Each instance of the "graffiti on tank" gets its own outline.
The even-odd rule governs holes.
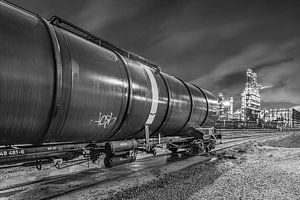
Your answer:
[[[113,124],[116,120],[118,118],[114,117],[113,118],[113,113],[111,112],[112,113],[105,115],[101,113],[103,112],[99,112],[99,116],[98,119],[94,120],[93,118],[90,122],[90,123],[94,123],[95,124],[99,127],[102,126],[103,128],[107,128]]]

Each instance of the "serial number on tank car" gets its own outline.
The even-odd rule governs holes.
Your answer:
[[[25,154],[25,151],[23,150],[17,150],[13,149],[15,150],[0,150],[0,157],[8,156],[21,155]]]

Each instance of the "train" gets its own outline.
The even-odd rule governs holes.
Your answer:
[[[52,161],[56,164],[82,156],[87,157],[93,161],[97,160],[101,154],[105,154],[104,164],[108,167],[135,161],[137,151],[154,152],[155,143],[150,143],[156,138],[176,137],[177,141],[167,145],[169,149],[175,152],[179,148],[183,147],[199,151],[201,147],[207,150],[213,148],[213,141],[207,136],[211,132],[202,130],[212,128],[218,117],[218,104],[215,96],[208,91],[178,78],[162,72],[160,67],[144,58],[121,48],[59,17],[54,16],[48,20],[38,15],[6,1],[0,1],[0,147],[0,165],[8,166],[17,164],[36,165],[39,170],[42,164]]]

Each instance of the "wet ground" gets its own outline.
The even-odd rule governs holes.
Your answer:
[[[295,141],[300,140],[300,133],[288,137],[269,141],[262,141],[249,142],[240,146],[217,153],[221,156],[226,154],[232,156],[226,156],[235,159],[220,159],[213,162],[202,164],[197,164],[167,175],[156,181],[140,186],[112,195],[107,199],[147,199],[151,200],[160,199],[192,199],[213,200],[218,199],[222,200],[261,199],[281,199],[288,199],[293,200],[300,199],[300,148],[295,148]],[[97,199],[96,194],[92,198]],[[275,147],[284,145],[286,147]]]
[[[175,156],[166,155],[167,150],[161,150],[158,156],[154,157],[150,155],[139,155],[137,162],[108,169],[103,168],[102,163],[92,164],[87,169],[87,163],[80,165],[58,170],[46,164],[43,171],[38,171],[33,168],[25,169],[9,169],[0,174],[4,177],[0,180],[0,188],[11,184],[18,183],[59,175],[65,174],[63,178],[59,179],[46,181],[41,184],[34,184],[29,187],[22,187],[15,190],[4,191],[0,192],[0,199],[42,199],[74,188],[81,187],[95,183],[93,186],[58,197],[58,199],[154,199],[181,199],[192,198],[194,194],[206,187],[208,187],[214,183],[234,166],[240,165],[246,159],[242,158],[231,160],[232,164],[226,165],[227,160],[223,159],[219,160],[213,159],[212,162],[201,163],[202,161],[211,159],[211,157],[203,156],[196,156],[192,157],[186,154],[179,154]],[[241,143],[245,142],[239,140],[234,143]],[[9,173],[10,170],[16,170],[12,173]],[[218,147],[224,146],[228,144],[223,144]]]
[[[10,191],[0,192],[0,197],[14,199],[37,199],[46,198],[54,194],[58,194],[67,190],[95,183],[95,185],[89,189],[95,191],[101,186],[101,198],[106,198],[114,189],[125,187],[125,185],[129,186],[127,180],[128,179],[135,183],[135,178],[143,177],[142,181],[146,181],[148,176],[152,180],[164,173],[165,169],[169,172],[184,168],[194,163],[200,162],[210,158],[198,156],[193,157],[187,154],[179,154],[176,156],[165,155],[166,152],[161,151],[159,155],[155,157],[149,157],[141,158],[133,163],[115,167],[108,169],[100,167],[93,167],[79,171],[74,173],[74,169],[69,171],[73,171],[72,173],[61,178],[52,181],[50,180],[42,183],[30,185],[30,188],[26,187]],[[43,177],[56,175],[58,170],[52,171],[53,169],[49,170],[41,171],[36,171],[16,177],[12,177],[9,179],[5,179],[1,181],[1,186],[10,185],[13,183],[19,183]],[[69,199],[73,196],[78,197],[76,194],[65,195],[64,199]],[[41,174],[33,176],[36,172]],[[82,191],[78,192],[82,195]]]

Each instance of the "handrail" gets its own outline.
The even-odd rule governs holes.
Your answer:
[[[53,16],[48,20],[51,24],[70,32],[79,36],[100,46],[110,50],[118,53],[124,57],[125,57],[132,60],[137,61],[149,67],[154,69],[158,72],[160,72],[160,68],[155,64],[144,58],[131,52],[125,50],[113,44],[112,43],[102,39],[95,35],[61,18],[57,16]]]

